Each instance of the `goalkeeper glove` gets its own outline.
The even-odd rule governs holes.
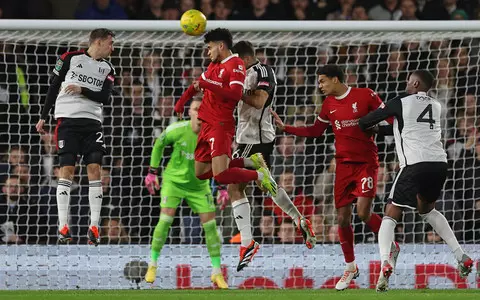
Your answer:
[[[220,207],[220,210],[224,210],[224,209],[229,201],[229,197],[228,192],[226,189],[221,186],[218,187],[217,198],[217,203]]]
[[[153,168],[149,168],[149,172],[145,179],[145,184],[148,190],[151,195],[155,195],[155,190],[159,190],[160,188],[158,177],[158,170]]]

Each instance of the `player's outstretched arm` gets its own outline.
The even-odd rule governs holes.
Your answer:
[[[199,87],[203,89],[207,89],[224,99],[229,100],[240,100],[242,96],[243,90],[243,83],[239,81],[235,82],[231,81],[229,85],[224,87],[220,86],[218,86],[203,79],[199,81]]]
[[[279,129],[284,132],[294,135],[304,137],[320,137],[324,132],[329,125],[328,123],[324,122],[317,118],[314,124],[310,126],[294,127],[296,126],[285,125],[276,112],[270,110],[273,116],[276,124]]]
[[[196,88],[194,84],[191,84],[187,89],[182,95],[175,105],[174,109],[177,114],[178,118],[181,120],[183,116],[184,108],[185,105],[187,101],[193,98],[199,91],[200,90]]]
[[[363,131],[367,131],[381,122],[389,118],[401,115],[402,106],[401,102],[401,98],[398,97],[391,100],[383,107],[381,107],[369,113],[365,117],[360,118],[359,122],[359,126]],[[381,129],[385,136],[390,130]]]

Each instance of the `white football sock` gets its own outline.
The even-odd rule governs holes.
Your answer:
[[[90,226],[99,226],[100,215],[102,203],[103,196],[102,185],[100,180],[95,180],[93,181],[89,181],[89,201],[91,216]]]
[[[241,239],[241,246],[247,247],[251,243],[252,239],[251,211],[249,201],[245,198],[243,198],[232,202],[232,207],[233,213],[237,227],[240,233]]]
[[[277,192],[277,196],[272,198],[274,199],[273,200],[277,206],[281,208],[283,212],[284,212],[292,218],[295,224],[295,225],[299,225],[297,223],[302,216],[287,194],[283,188],[279,188]]]
[[[451,250],[454,254],[457,261],[461,261],[464,252],[459,243],[446,219],[443,214],[436,210],[437,209],[432,209],[429,213],[425,214],[419,214],[423,219],[431,225],[434,230],[447,244]]]
[[[56,193],[57,205],[58,209],[59,229],[62,229],[64,225],[68,225],[68,216],[70,197],[70,190],[72,181],[65,179],[60,178],[58,182]]]
[[[389,259],[390,253],[395,234],[395,228],[397,223],[392,217],[385,216],[382,220],[380,228],[378,233],[379,251],[380,249],[381,265],[385,260],[388,261]]]

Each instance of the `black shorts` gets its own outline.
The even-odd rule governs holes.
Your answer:
[[[270,142],[272,143],[252,144],[239,144],[237,148],[232,155],[233,159],[242,157],[243,158],[249,157],[250,156],[255,153],[261,153],[263,156],[269,168],[271,167],[271,160],[272,154],[274,147],[275,142]]]
[[[400,207],[404,207],[412,209],[416,209],[417,205],[417,194],[427,201],[432,202],[436,201],[439,197],[446,180],[448,167],[447,163],[439,162],[423,162],[401,168],[395,179],[395,180],[389,195],[388,202]]]
[[[57,125],[55,129],[55,140],[58,154],[70,153],[71,154],[84,156],[94,152],[101,152],[102,154],[106,154],[106,148],[104,140],[102,125],[100,121],[84,118],[59,118],[57,121]]]

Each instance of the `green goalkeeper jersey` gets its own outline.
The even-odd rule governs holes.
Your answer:
[[[209,180],[199,180],[195,175],[195,166],[194,153],[197,143],[197,134],[193,132],[190,121],[187,120],[174,123],[167,127],[156,140],[152,152],[150,163],[151,168],[158,168],[163,156],[164,148],[168,145],[173,145],[173,151],[170,159],[162,175],[163,181],[174,183],[183,186],[182,188],[192,191],[200,191],[209,190]]]

